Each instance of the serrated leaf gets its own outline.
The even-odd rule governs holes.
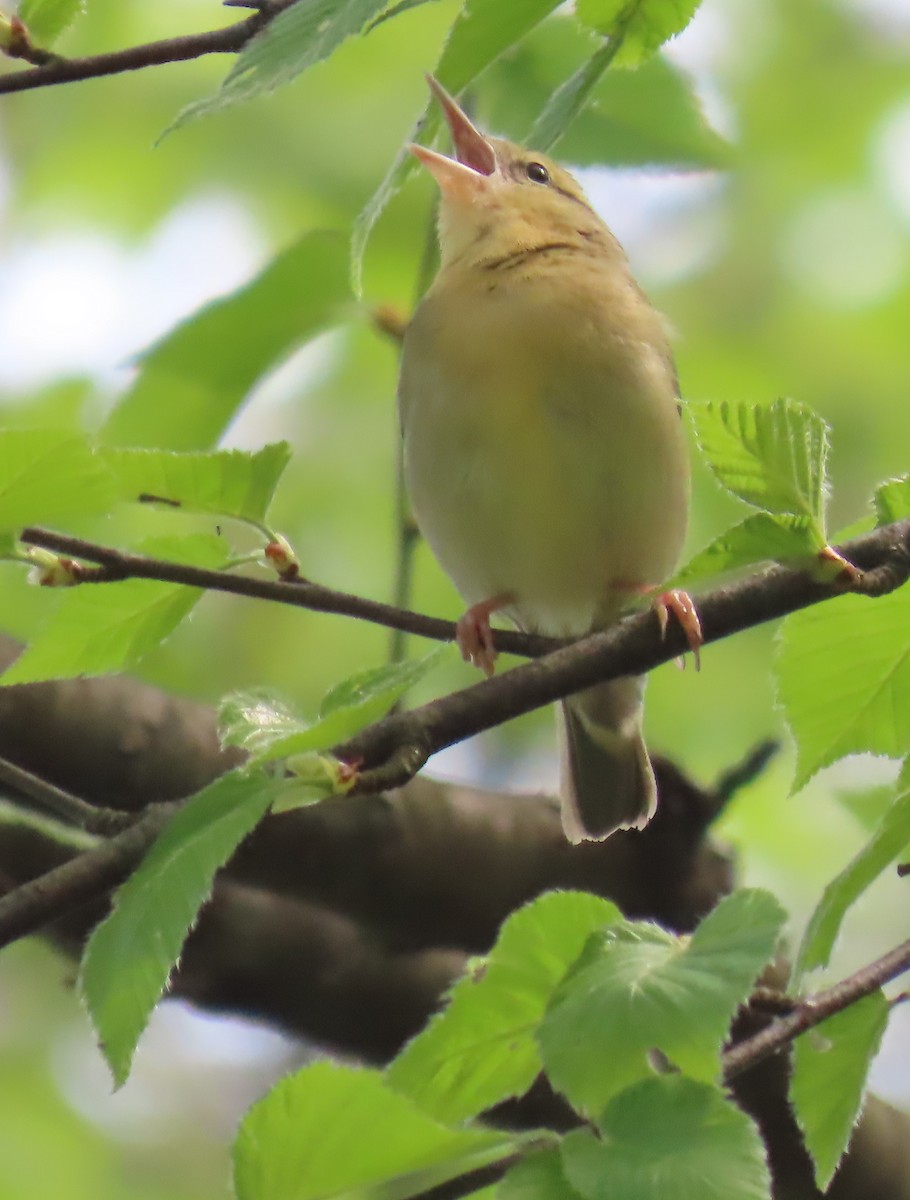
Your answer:
[[[814,529],[817,549],[825,545],[825,506],[828,430],[824,421],[806,406],[785,399],[766,406],[736,405],[725,402],[689,406],[698,441],[709,467],[724,487],[754,507],[777,514],[799,517],[809,521]]]
[[[592,932],[621,918],[614,904],[588,893],[554,892],[544,895],[512,914],[505,922],[481,972],[468,974],[454,986],[447,1007],[404,1049],[388,1070],[390,1084],[413,1099],[421,1108],[443,1122],[459,1122],[508,1097],[524,1093],[542,1068],[534,1036],[553,990]]]
[[[92,932],[81,965],[78,985],[117,1087],[121,1086],[128,1076],[135,1047],[164,988],[199,909],[211,893],[214,875],[265,813],[282,783],[261,777],[253,778],[233,773],[220,778],[187,801],[154,844],[141,865],[116,894],[112,913]]]
[[[74,517],[108,511],[114,500],[113,481],[104,464],[96,457],[85,438],[67,430],[41,429],[5,429],[0,432],[0,531],[16,533],[25,526],[66,520],[71,522]]]
[[[122,582],[80,585],[62,593],[49,619],[0,680],[5,685],[116,672],[135,665],[143,656],[160,645],[192,609],[203,594],[200,589],[131,578]],[[145,546],[148,552],[178,561],[211,568],[223,566],[225,552],[217,538],[201,534],[183,538],[156,539]]]
[[[570,1186],[587,1200],[716,1200],[769,1200],[771,1186],[764,1145],[752,1120],[716,1089],[676,1075],[644,1080],[614,1097],[600,1121],[602,1136],[600,1140],[587,1131],[571,1131],[563,1141],[561,1152],[563,1169]]]
[[[268,445],[254,453],[236,450],[179,453],[144,449],[103,449],[100,453],[116,479],[120,498],[129,501],[153,497],[189,511],[203,512],[255,522],[264,520],[279,480],[290,459],[291,450],[287,441]]]
[[[621,1089],[651,1074],[649,1055],[656,1047],[684,1074],[707,1083],[719,1077],[721,1049],[736,1009],[745,1000],[761,970],[773,954],[786,915],[774,897],[760,890],[742,890],[724,899],[689,939],[676,937],[648,922],[625,922],[594,935],[555,994],[538,1035],[547,1076],[575,1107],[592,1116]]]
[[[452,27],[438,63],[433,73],[446,89],[457,96],[475,77],[559,6],[560,0],[510,0],[507,4],[499,0],[466,0]],[[355,293],[360,295],[364,254],[373,227],[388,203],[418,166],[413,156],[403,146],[379,186],[355,222],[351,243],[351,273]],[[419,140],[426,144],[431,143],[442,123],[438,105],[434,101],[427,106],[407,141]]]
[[[774,664],[778,699],[782,703],[798,753],[792,792],[800,790],[817,771],[849,754],[867,752],[901,759],[910,749],[910,588],[905,587],[880,598],[847,595],[791,615],[783,622],[777,640]]]
[[[380,1072],[322,1062],[282,1079],[244,1118],[233,1147],[234,1189],[238,1200],[323,1200],[375,1196],[393,1200],[417,1194],[459,1175],[478,1168],[513,1150],[520,1139],[491,1131],[446,1129],[388,1087]]]
[[[188,450],[205,449],[217,441],[258,379],[302,344],[339,318],[350,298],[346,249],[341,238],[325,233],[309,233],[272,260],[257,277],[239,289],[200,308],[140,357],[138,377],[108,418],[102,434],[108,444]]]
[[[84,0],[21,0],[17,10],[20,18],[26,26],[34,44],[47,50],[85,9]]]
[[[900,478],[887,481],[877,488],[873,500],[877,526],[887,525],[910,516],[910,476],[905,476]]]
[[[256,98],[291,82],[306,69],[327,58],[349,37],[359,32],[387,6],[388,0],[307,0],[307,3],[295,4],[281,12],[243,48],[215,96],[191,104],[180,113],[168,132],[175,130],[191,119],[218,111],[230,105]]]
[[[696,554],[667,584],[668,589],[684,586],[769,560],[780,561],[811,556],[819,549],[812,523],[806,518],[777,517],[769,513],[755,513],[717,537],[707,546]]]
[[[575,11],[579,21],[597,31],[600,35],[618,40],[620,45],[616,58],[617,66],[636,66],[654,54],[662,44],[682,31],[689,23],[700,4],[699,0],[607,0],[576,0]]]
[[[406,12],[430,2],[439,4],[440,0],[399,0],[381,12],[364,30],[364,34],[370,33],[376,28],[387,21],[399,16]]]
[[[322,700],[318,721],[309,723],[286,701],[263,690],[233,693],[223,701],[219,715],[222,744],[239,746],[248,751],[251,763],[262,764],[283,758],[329,749],[385,714],[402,695],[452,653],[451,645],[441,644],[422,657],[360,672],[332,688]]]
[[[827,966],[845,916],[854,903],[910,843],[910,791],[905,791],[897,797],[872,837],[851,861],[826,887],[807,925],[793,970],[791,985],[796,992],[802,989],[806,972]]]
[[[878,1049],[887,1024],[890,1010],[886,997],[879,991],[858,1001],[796,1039],[790,1091],[790,1099],[809,1151],[815,1163],[815,1177],[820,1190],[825,1193],[844,1152],[861,1111],[869,1068]]]

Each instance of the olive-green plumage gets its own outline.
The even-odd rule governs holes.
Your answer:
[[[413,147],[440,184],[440,270],[406,332],[399,391],[407,482],[418,524],[443,567],[482,622],[498,607],[521,629],[555,635],[579,634],[609,625],[632,598],[668,577],[676,564],[685,532],[689,484],[674,368],[662,321],[636,284],[619,244],[593,210],[575,180],[545,156],[478,133],[454,103],[434,84],[453,132],[457,160]],[[572,697],[566,705],[563,823],[571,840],[606,837],[616,827],[643,826],[655,809],[655,783],[641,735],[641,680],[617,680]],[[481,633],[473,657],[488,669],[492,659]]]

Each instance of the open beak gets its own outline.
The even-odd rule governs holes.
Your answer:
[[[469,199],[485,186],[484,181],[496,171],[496,158],[494,149],[477,129],[458,105],[433,76],[427,75],[428,85],[441,106],[452,136],[456,158],[450,158],[424,146],[411,143],[409,150],[432,172],[445,196],[454,199]]]

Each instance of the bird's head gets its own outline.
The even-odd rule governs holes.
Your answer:
[[[502,248],[532,247],[546,240],[583,241],[609,234],[590,206],[575,177],[544,154],[523,148],[505,139],[484,136],[432,75],[427,77],[430,88],[442,108],[454,143],[454,158],[414,143],[410,150],[432,174],[440,189],[440,242],[443,265],[466,254],[479,259]]]

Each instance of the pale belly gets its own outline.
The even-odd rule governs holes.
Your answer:
[[[608,624],[638,591],[666,579],[676,565],[685,532],[688,491],[687,455],[666,363],[646,346],[596,347],[594,361],[583,352],[591,336],[557,338],[539,325],[512,323],[489,331],[453,356],[443,340],[421,337],[417,349],[406,347],[401,386],[406,478],[417,522],[437,558],[469,605],[506,592],[515,598],[506,611],[520,626],[560,636]]]

